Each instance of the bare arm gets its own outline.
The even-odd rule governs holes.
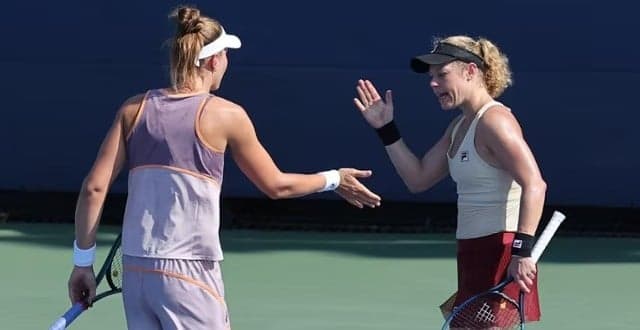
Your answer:
[[[543,208],[546,190],[546,184],[543,180],[535,159],[529,147],[523,137],[521,129],[516,120],[510,112],[505,110],[488,111],[483,117],[478,126],[477,136],[481,137],[482,144],[487,147],[492,157],[496,161],[498,166],[511,174],[516,182],[522,187],[522,191],[519,216],[518,232],[534,236],[539,223]],[[537,270],[531,258],[516,256],[512,257],[507,271],[524,292],[529,292]]]
[[[116,179],[126,160],[125,143],[124,137],[125,133],[123,128],[125,113],[137,110],[141,96],[137,96],[127,101],[122,107],[116,116],[106,136],[103,141],[93,165],[90,171],[84,180],[77,202],[75,214],[75,226],[77,245],[82,249],[86,249],[94,245],[101,212],[108,190],[112,182]]]
[[[420,160],[415,155],[401,139],[385,147],[386,151],[396,170],[410,191],[414,193],[425,191],[443,179],[448,173],[448,165],[446,156],[450,141],[452,124],[438,142]],[[367,121],[374,129],[378,129],[393,121],[393,101],[391,89],[386,91],[383,101],[372,82],[368,80],[359,80],[356,89],[359,97],[354,99],[354,103]]]
[[[103,141],[95,161],[90,171],[84,180],[77,202],[75,216],[75,228],[76,244],[80,249],[91,251],[95,245],[96,234],[104,201],[110,186],[117,176],[126,161],[125,142],[125,127],[129,128],[133,118],[130,114],[135,115],[142,99],[142,94],[130,99],[122,106],[106,136]],[[92,263],[87,266],[75,264],[68,281],[69,297],[72,303],[82,302],[89,305],[95,297],[96,286]],[[76,262],[76,256],[74,250],[74,262]]]
[[[280,170],[258,139],[252,122],[242,107],[234,105],[223,110],[221,116],[227,129],[227,140],[235,161],[246,176],[263,192],[272,199],[291,198],[302,196],[317,192],[323,188],[326,181],[323,175],[315,174],[284,173]],[[360,207],[364,205],[374,207],[380,205],[380,197],[371,192],[356,179],[370,176],[372,171],[364,171],[353,169],[340,169],[340,187],[335,191],[353,205]]]
[[[414,193],[418,193],[427,190],[436,184],[448,175],[447,151],[449,147],[452,127],[452,123],[435,145],[420,160],[413,154],[402,140],[385,147],[386,151],[396,170],[410,191]]]
[[[546,185],[542,177],[536,161],[523,136],[522,131],[514,116],[508,111],[488,111],[483,117],[478,128],[482,140],[497,163],[499,167],[510,173],[518,184],[522,187],[522,191],[518,231],[530,235],[535,235],[542,213],[545,199]]]

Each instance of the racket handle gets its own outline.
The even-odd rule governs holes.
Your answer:
[[[554,211],[552,217],[538,239],[532,251],[532,258],[535,264],[537,262],[553,236],[559,227],[565,219],[565,215],[558,211]]]
[[[49,330],[63,330],[69,325],[86,309],[84,303],[75,303],[63,316],[58,319],[50,326]]]

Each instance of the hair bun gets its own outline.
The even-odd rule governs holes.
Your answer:
[[[201,23],[201,19],[200,12],[197,8],[191,7],[181,7],[176,10],[175,15],[178,24],[178,28],[181,34],[199,33],[202,27],[200,23]]]

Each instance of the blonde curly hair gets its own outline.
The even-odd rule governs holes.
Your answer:
[[[512,85],[512,74],[509,66],[509,62],[507,56],[501,52],[494,43],[484,38],[479,38],[476,40],[468,36],[461,35],[447,37],[443,39],[439,39],[435,40],[435,48],[440,43],[446,43],[463,48],[475,54],[484,60],[485,66],[483,73],[484,83],[489,94],[495,98],[500,96],[508,86]]]

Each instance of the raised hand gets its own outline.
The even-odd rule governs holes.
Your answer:
[[[362,208],[366,206],[373,208],[380,206],[381,198],[376,194],[372,192],[357,179],[371,177],[372,173],[370,170],[361,170],[350,168],[341,168],[339,170],[341,178],[340,185],[336,188],[335,192],[351,204],[357,207]]]
[[[360,110],[364,117],[371,126],[376,129],[381,127],[393,120],[393,107],[392,94],[391,90],[387,90],[384,101],[383,101],[375,87],[369,80],[362,80],[361,78],[358,82],[357,88],[358,98],[354,98],[354,102],[357,108]]]

